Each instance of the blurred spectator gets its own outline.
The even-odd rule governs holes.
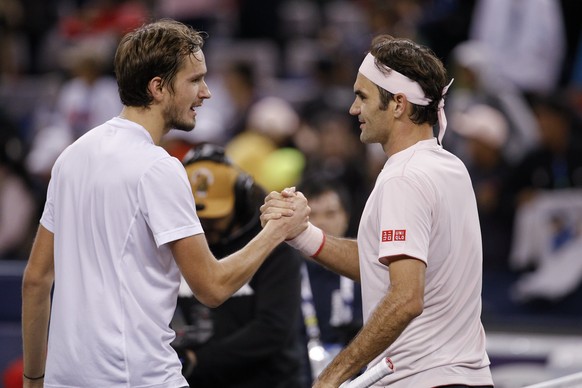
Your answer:
[[[467,154],[464,161],[470,174],[476,197],[479,214],[483,246],[483,260],[484,268],[490,270],[507,270],[512,222],[510,216],[501,203],[503,197],[504,183],[510,168],[503,155],[502,150],[508,136],[508,125],[504,116],[497,110],[489,106],[481,104],[477,104],[468,108],[466,112],[458,113],[451,117],[451,128],[467,141]]]
[[[538,95],[532,96],[531,102],[538,124],[540,135],[540,145],[526,155],[520,164],[515,167],[508,182],[514,205],[518,207],[539,192],[543,190],[556,190],[582,187],[582,144],[571,140],[578,137],[579,126],[577,126],[576,118],[572,109],[564,95],[559,92],[548,96]]]
[[[56,25],[63,2],[58,0],[46,0],[42,1],[32,0],[19,0],[20,6],[22,10],[20,17],[15,19],[18,24],[18,31],[19,39],[22,39],[23,47],[19,50],[18,54],[21,58],[22,63],[19,63],[19,73],[24,75],[35,74],[40,74],[46,70],[46,58],[47,54],[45,48],[50,36],[51,31]],[[48,55],[54,55],[54,53],[48,53]]]
[[[38,130],[33,140],[32,148],[28,156],[27,167],[34,175],[43,178],[47,178],[54,162],[62,150],[87,131],[121,113],[122,106],[118,96],[116,79],[104,70],[112,60],[107,47],[98,46],[100,41],[86,40],[76,46],[69,48],[62,60],[63,69],[68,70],[70,77],[62,84],[58,94],[55,109],[52,115],[52,120],[48,126]]]
[[[179,335],[174,344],[184,360],[183,373],[192,387],[252,388],[259,387],[302,388],[301,380],[300,360],[305,351],[300,335],[301,312],[300,307],[300,275],[301,255],[283,243],[267,259],[251,280],[230,298],[217,308],[209,309],[196,300],[185,283],[181,289],[176,316],[184,321],[185,325],[182,329],[176,328]],[[266,195],[263,189],[255,183],[251,177],[234,166],[225,155],[222,147],[206,144],[196,148],[185,156],[185,165],[192,187],[199,217],[211,250],[218,257],[225,257],[244,246],[261,230],[259,209]]]
[[[233,1],[229,0],[164,0],[156,2],[155,13],[162,18],[169,18],[180,21],[185,24],[189,25],[198,30],[206,32],[210,34],[215,39],[215,35],[217,20],[221,17],[225,17],[229,12],[233,6]]]
[[[81,6],[75,9],[70,13],[63,16],[59,21],[59,30],[64,37],[73,40],[85,38],[89,36],[110,35],[120,38],[126,33],[142,25],[148,19],[149,11],[144,2],[139,0],[88,0],[83,2]]]
[[[369,5],[367,10],[370,26],[374,35],[381,34],[386,34],[416,40],[418,37],[418,27],[422,17],[423,10],[420,0],[396,0],[391,2],[375,1],[368,2]]]
[[[22,163],[22,156],[24,152],[23,144],[15,134],[17,130],[4,113],[0,111],[0,249],[0,259],[25,259],[30,249],[33,237],[39,209],[36,199],[32,183]]]
[[[582,208],[576,199],[582,198],[582,144],[573,140],[580,129],[576,124],[576,117],[563,94],[554,94],[549,96],[533,96],[532,105],[539,123],[541,144],[539,148],[530,152],[508,177],[507,185],[509,198],[507,203],[515,205],[516,213],[510,257],[510,263],[513,269],[520,271],[535,269],[534,273],[519,281],[516,287],[516,298],[523,300],[535,297],[545,297],[555,299],[565,296],[582,277],[582,268],[572,266],[572,260],[579,262],[580,227],[582,226]],[[575,252],[573,257],[569,252]]]
[[[455,81],[449,91],[445,109],[451,116],[466,110],[476,104],[486,104],[500,111],[508,122],[508,135],[503,147],[504,158],[512,165],[516,163],[530,150],[537,144],[538,140],[537,122],[522,92],[514,86],[504,81],[492,59],[489,46],[477,41],[467,41],[456,46],[452,52],[449,65]],[[467,153],[465,142],[452,130],[445,140],[445,146],[460,157]]]
[[[582,261],[580,257],[582,250],[582,188],[542,191],[517,209],[511,259],[512,268],[519,270],[534,268],[529,271],[524,271],[512,287],[511,295],[514,300],[521,303],[531,303],[544,302],[559,303],[577,290],[582,282]]]
[[[250,62],[240,61],[236,61],[226,68],[224,75],[224,86],[228,93],[229,99],[234,109],[234,113],[227,130],[227,134],[228,138],[232,138],[244,131],[247,127],[250,111],[253,106],[262,96],[259,91],[258,82],[256,78],[255,70]]]
[[[3,0],[0,4],[0,49],[3,54],[0,58],[0,78],[17,75],[18,70],[18,62],[17,26],[24,16],[24,11],[21,4],[18,0]]]
[[[444,63],[448,63],[450,59],[449,56],[454,47],[460,43],[469,39],[469,31],[471,24],[473,12],[476,0],[421,0],[423,13],[418,27],[421,38],[437,55]]]
[[[560,1],[551,0],[478,0],[475,6],[471,27],[470,38],[483,43],[487,48],[491,56],[493,70],[499,73],[503,82],[512,85],[525,92],[547,93],[552,91],[558,86],[565,57],[566,39]]]
[[[303,280],[310,283],[320,336],[320,340],[332,355],[349,342],[362,325],[360,287],[350,279],[339,275],[306,259],[308,278]],[[310,175],[304,176],[298,188],[308,199],[311,210],[310,221],[330,235],[338,237],[345,237],[348,230],[352,202],[348,191],[342,182],[330,178],[324,174],[315,173]]]
[[[263,187],[268,191],[277,190],[296,185],[300,179],[305,167],[305,156],[294,146],[293,137],[300,126],[300,119],[295,109],[290,103],[279,97],[268,96],[260,99],[250,107],[245,125],[245,130],[230,140],[226,147],[227,155],[239,166],[248,173]]]
[[[365,199],[371,189],[366,160],[367,153],[366,146],[359,141],[359,135],[353,122],[353,118],[337,111],[323,110],[313,120],[313,126],[312,130],[316,137],[316,150],[310,155],[306,169],[305,174],[310,174],[316,172],[328,175],[329,177],[340,181],[346,186],[352,202],[352,215],[346,235],[351,236],[356,236],[360,215],[365,203]]]

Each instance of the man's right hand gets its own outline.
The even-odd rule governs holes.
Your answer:
[[[294,189],[285,189],[281,193],[275,192],[271,192],[265,199],[265,203],[261,207],[261,224],[264,228],[271,221],[284,232],[285,240],[293,239],[307,228],[309,219],[309,215],[311,210],[308,205],[307,200],[303,194],[299,192],[295,192]]]

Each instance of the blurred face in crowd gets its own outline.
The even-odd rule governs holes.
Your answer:
[[[348,214],[342,206],[339,195],[334,191],[329,190],[315,197],[308,198],[311,210],[310,217],[309,216],[311,222],[328,234],[340,237],[344,236],[348,226]]]
[[[167,127],[184,131],[190,131],[194,128],[196,121],[196,108],[202,105],[203,101],[211,97],[210,91],[205,81],[205,77],[207,70],[204,55],[201,50],[185,58],[180,70],[177,72],[173,87],[173,91],[169,93],[164,110],[164,117]]]

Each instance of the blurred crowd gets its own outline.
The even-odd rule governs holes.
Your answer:
[[[204,47],[209,72],[206,80],[214,96],[201,107],[194,132],[169,133],[162,146],[179,159],[195,144],[212,143],[224,146],[229,157],[268,191],[299,184],[302,178],[315,172],[344,183],[350,196],[351,216],[346,235],[355,236],[363,204],[386,157],[379,145],[367,146],[360,143],[357,119],[349,116],[355,76],[373,35],[384,33],[408,38],[431,47],[446,65],[453,81],[445,105],[450,127],[442,145],[465,161],[474,182],[483,233],[485,270],[520,273],[511,295],[515,300],[526,302],[540,298],[556,301],[571,294],[582,282],[582,171],[582,3],[573,0],[141,0],[1,0],[0,7],[0,258],[7,260],[26,260],[38,222],[52,165],[61,151],[91,128],[119,114],[121,109],[112,64],[115,47],[123,34],[145,22],[164,17],[175,18],[209,34]]]

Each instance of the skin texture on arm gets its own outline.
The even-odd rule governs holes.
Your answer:
[[[273,249],[290,236],[297,235],[306,228],[309,211],[308,206],[299,206],[306,198],[297,196],[293,199],[291,207],[298,210],[286,212],[287,216],[268,222],[260,233],[254,238],[242,249],[220,260],[216,259],[211,252],[204,235],[191,236],[171,243],[172,253],[183,275],[195,296],[201,302],[210,307],[215,307],[221,304],[242,286],[247,283]]]
[[[359,256],[358,251],[357,241],[353,239],[342,238],[326,235],[325,244],[317,256],[311,259],[334,272],[347,277],[355,281],[360,282]]]
[[[353,376],[394,342],[413,319],[422,313],[424,301],[425,264],[421,261],[407,256],[396,256],[391,258],[389,263],[390,273],[390,286],[387,293],[377,306],[366,323],[349,345],[342,350],[320,375],[314,384],[314,388],[336,388],[349,378]],[[389,262],[385,259],[380,260],[384,265]]]
[[[27,265],[24,272],[22,290],[22,322],[24,374],[30,377],[38,377],[44,375],[47,348],[48,330],[51,303],[50,295],[54,279],[54,235],[41,225],[38,230]],[[43,386],[43,379],[32,380],[24,379],[24,387]]]

